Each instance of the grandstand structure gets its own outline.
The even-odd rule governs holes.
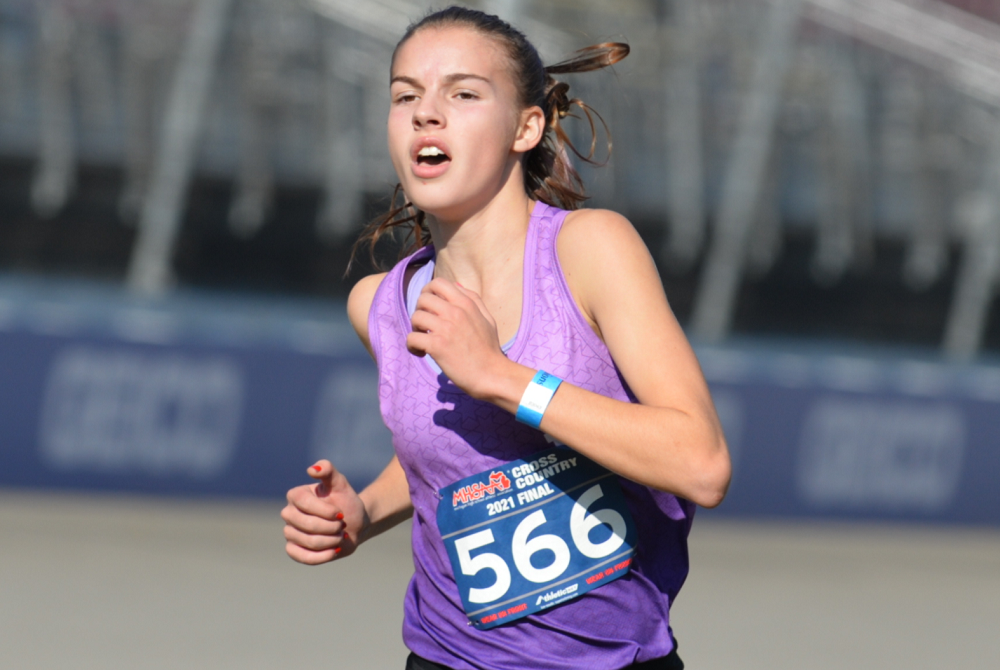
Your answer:
[[[614,132],[615,159],[605,169],[583,173],[596,204],[620,210],[641,225],[670,285],[683,283],[680,313],[694,338],[715,343],[737,331],[747,285],[776,278],[794,256],[807,269],[792,279],[809,282],[820,297],[850,283],[862,296],[875,275],[886,273],[885,245],[899,250],[895,295],[912,295],[918,317],[922,296],[939,296],[941,321],[926,328],[948,355],[962,361],[978,355],[1000,324],[1000,109],[1000,4],[987,0],[483,0],[467,4],[499,13],[524,29],[550,62],[596,40],[627,39],[634,54],[610,73],[574,79],[572,90],[600,110]],[[197,226],[192,188],[206,180],[227,184],[221,218],[233,243],[252,244],[291,218],[278,210],[282,192],[308,193],[316,205],[296,210],[307,244],[341,252],[394,181],[385,147],[386,82],[391,50],[408,23],[428,10],[425,0],[0,0],[0,167],[8,184],[0,186],[0,235],[8,244],[31,237],[27,227],[65,218],[82,192],[81,170],[97,167],[113,175],[112,205],[100,210],[122,232],[118,276],[134,293],[156,296],[178,284],[176,256],[186,230]],[[3,251],[0,271],[18,268]],[[18,226],[20,238],[2,233]]]

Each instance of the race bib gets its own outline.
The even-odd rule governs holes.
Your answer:
[[[615,474],[566,447],[555,447],[467,478],[442,489],[437,516],[438,525],[447,549],[466,614],[474,627],[485,630],[563,603],[628,574],[638,535]]]

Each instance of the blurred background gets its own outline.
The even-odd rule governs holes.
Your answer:
[[[375,370],[343,314],[348,289],[371,268],[365,258],[345,277],[351,246],[363,224],[385,209],[395,181],[385,144],[389,56],[407,25],[428,11],[421,0],[0,0],[0,667],[56,667],[70,658],[80,667],[262,667],[325,658],[329,631],[353,643],[339,658],[356,667],[401,667],[400,603],[409,567],[405,528],[377,542],[364,565],[309,572],[281,556],[279,501],[316,458],[329,457],[360,487],[376,476],[393,452],[377,407]],[[986,634],[1000,619],[1000,241],[1000,0],[484,0],[464,4],[500,14],[528,34],[549,64],[596,41],[628,41],[633,53],[612,70],[568,77],[572,92],[598,110],[612,131],[614,155],[604,168],[580,167],[594,206],[615,209],[632,219],[656,258],[672,306],[696,347],[729,438],[736,472],[728,499],[695,525],[692,580],[678,604],[677,635],[691,667],[937,667],[997,667],[1000,657]],[[52,635],[71,641],[69,657],[49,648]],[[585,147],[590,126],[579,120],[570,132]],[[331,610],[335,592],[355,606]],[[378,255],[391,262],[397,251],[390,242]]]

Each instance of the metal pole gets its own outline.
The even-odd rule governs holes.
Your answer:
[[[321,238],[330,242],[337,242],[349,236],[361,223],[363,194],[366,178],[363,136],[365,125],[358,112],[362,104],[364,79],[357,64],[348,63],[346,56],[352,53],[347,47],[354,38],[349,30],[333,21],[326,26],[324,38],[325,66],[325,150],[324,200],[317,223],[317,232]],[[388,67],[385,67],[385,80],[388,80]]]
[[[790,64],[790,58],[803,0],[772,0],[761,30],[755,67],[746,96],[732,155],[726,174],[718,221],[712,245],[702,276],[695,302],[692,326],[693,336],[705,341],[719,341],[728,333],[746,257],[746,245],[764,178],[778,113],[782,84]]]
[[[782,157],[779,145],[764,168],[764,174],[754,218],[751,224],[750,235],[746,251],[747,274],[752,277],[761,277],[769,271],[782,253],[784,242],[782,227],[780,193],[780,169]]]
[[[884,105],[881,147],[883,171],[901,178],[908,188],[914,195],[907,241],[907,257],[904,265],[903,280],[912,290],[920,290],[928,286],[934,278],[921,273],[925,269],[914,263],[914,248],[919,245],[929,215],[923,181],[923,157],[921,149],[923,128],[923,110],[925,103],[926,77],[914,68],[907,66],[890,69],[884,88]]]
[[[869,258],[871,251],[868,179],[870,172],[869,146],[864,94],[855,64],[846,51],[845,45],[828,41],[821,50],[829,71],[823,79],[823,125],[820,131],[820,193],[819,224],[816,251],[812,261],[812,274],[818,283],[828,285],[835,283],[853,263]]]
[[[701,250],[705,236],[705,216],[701,108],[699,90],[699,46],[703,32],[699,15],[699,0],[675,0],[673,4],[674,18],[672,30],[667,26],[663,36],[670,39],[672,56],[667,72],[666,93],[666,147],[669,230],[661,254],[671,268],[681,273],[691,267]]]
[[[124,130],[125,184],[119,197],[118,210],[123,223],[130,226],[137,224],[149,186],[149,181],[154,159],[156,136],[154,117],[159,82],[179,53],[180,31],[177,24],[183,17],[184,25],[190,21],[190,8],[183,5],[177,6],[184,14],[165,11],[165,2],[127,3],[122,6],[122,41],[120,55],[120,65]]]
[[[82,116],[92,124],[106,131],[113,132],[115,124],[115,98],[113,65],[109,46],[102,34],[102,19],[97,6],[85,15],[76,21],[74,70],[80,85],[78,89]]]
[[[71,53],[73,46],[75,27],[67,9],[59,3],[48,3],[42,11],[39,68],[39,150],[38,165],[31,188],[31,200],[35,213],[44,218],[54,216],[65,204],[74,188],[76,160],[70,85],[71,71]]]
[[[982,187],[965,212],[966,240],[946,327],[943,348],[948,357],[959,360],[970,360],[981,347],[990,306],[1000,275],[1000,120],[994,116],[990,151]]]
[[[948,264],[948,227],[950,215],[950,179],[955,166],[954,161],[946,157],[942,160],[942,146],[949,140],[942,127],[945,119],[952,112],[942,103],[946,94],[940,85],[929,91],[931,83],[925,75],[921,82],[923,91],[920,130],[917,149],[919,156],[916,179],[915,200],[917,208],[916,225],[908,242],[904,264],[904,280],[911,289],[924,290],[940,279]]]
[[[128,288],[140,293],[154,294],[166,291],[172,280],[170,262],[181,219],[188,184],[195,160],[205,107],[218,56],[222,46],[228,16],[232,0],[199,0],[192,19],[168,102],[149,192],[140,216],[138,237],[134,246],[127,277]]]
[[[271,161],[272,136],[271,129],[275,124],[282,99],[281,78],[286,55],[279,42],[282,37],[278,27],[282,18],[280,0],[247,0],[242,3],[236,24],[234,40],[236,48],[241,89],[240,94],[241,103],[239,129],[239,159],[235,183],[235,192],[228,214],[229,229],[236,237],[249,238],[254,236],[264,224],[273,199],[274,183]]]

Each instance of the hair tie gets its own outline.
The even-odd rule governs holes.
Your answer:
[[[551,85],[546,94],[546,98],[550,109],[554,114],[551,119],[553,126],[558,119],[566,117],[569,113],[572,102],[567,95],[569,88],[569,84],[553,80]]]

